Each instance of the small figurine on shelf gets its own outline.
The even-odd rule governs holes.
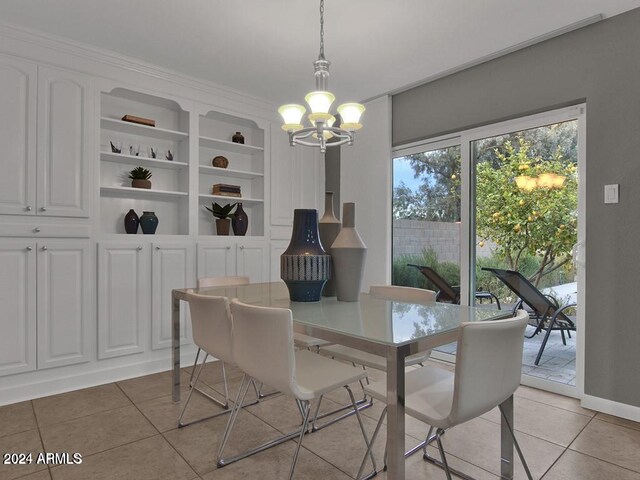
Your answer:
[[[151,189],[151,184],[150,179],[152,175],[151,171],[145,168],[138,166],[130,171],[128,176],[132,181],[132,187],[136,188]]]
[[[120,154],[122,151],[122,142],[116,141],[114,145],[114,142],[110,141],[110,144],[112,153],[116,153]]]
[[[211,212],[216,219],[216,230],[218,235],[229,235],[230,219],[234,218],[234,214],[230,213],[236,204],[227,204],[223,207],[217,203],[212,203],[212,208],[205,206],[206,209]]]
[[[174,158],[172,152],[169,150],[168,149],[165,157],[167,161],[173,161]]]
[[[153,148],[154,147],[149,146],[148,149],[148,157],[154,159],[158,158],[157,157],[158,150]]]
[[[138,156],[139,155],[140,145],[132,145],[129,147],[130,155],[134,156]]]
[[[244,144],[244,136],[240,133],[242,132],[236,132],[232,137],[232,142],[235,143]]]

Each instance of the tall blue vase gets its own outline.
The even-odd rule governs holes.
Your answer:
[[[142,216],[139,218],[141,229],[142,227],[143,234],[155,234],[159,221],[157,217],[154,212],[148,211],[144,211]]]
[[[323,248],[319,238],[318,225],[318,210],[304,209],[295,209],[292,236],[289,246],[281,256],[281,278],[287,284],[291,301],[302,302],[315,302],[320,300],[322,288],[331,275],[330,257]]]

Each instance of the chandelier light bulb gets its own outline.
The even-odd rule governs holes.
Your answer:
[[[278,110],[283,119],[284,123],[281,128],[286,131],[293,130],[297,130],[302,128],[302,118],[306,111],[306,109],[304,106],[296,104],[287,104],[281,106]]]
[[[327,91],[313,91],[305,96],[305,100],[309,106],[311,110],[312,114],[328,114],[331,106],[336,97],[331,93]]]
[[[337,110],[340,115],[342,119],[341,127],[347,130],[356,130],[361,128],[362,126],[359,122],[361,116],[365,109],[363,105],[356,103],[345,103],[338,106]]]

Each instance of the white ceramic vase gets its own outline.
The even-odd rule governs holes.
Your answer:
[[[342,226],[340,221],[336,217],[334,213],[333,201],[334,193],[332,192],[325,192],[325,212],[323,216],[319,221],[319,233],[321,242],[327,253],[331,254],[331,248],[340,231]],[[327,281],[322,291],[322,295],[327,297],[336,296],[335,279],[335,274],[332,260],[332,266],[331,270],[332,274],[331,278]]]
[[[334,267],[337,299],[339,301],[353,302],[358,301],[362,283],[366,258],[367,248],[362,239],[355,228],[355,203],[343,203],[343,227],[331,246],[331,253]]]

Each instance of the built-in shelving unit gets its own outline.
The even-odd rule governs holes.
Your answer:
[[[246,154],[258,154],[264,151],[265,148],[251,145],[236,143],[230,141],[207,137],[200,136],[200,147],[210,148],[224,152],[228,152]]]
[[[114,186],[112,187],[101,187],[101,194],[107,196],[114,196],[136,198],[174,198],[187,197],[188,193],[184,192],[160,190],[154,189],[147,189],[127,187]]]
[[[172,141],[180,141],[188,138],[188,134],[183,132],[148,126],[106,117],[101,117],[101,129],[122,133],[147,137],[157,139]]]
[[[223,177],[239,178],[244,179],[253,179],[265,177],[263,173],[242,170],[232,169],[227,168],[227,169],[216,167],[209,167],[204,165],[200,165],[199,170],[201,174],[206,174],[215,175]]]
[[[188,163],[185,162],[171,161],[160,159],[123,154],[105,152],[101,152],[100,156],[101,161],[105,161],[135,166],[142,166],[148,168],[184,169],[188,167]]]

